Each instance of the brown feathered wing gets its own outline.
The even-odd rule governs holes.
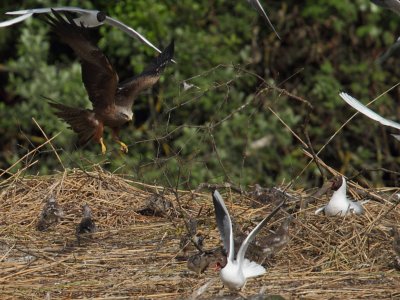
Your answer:
[[[174,41],[171,42],[158,57],[155,58],[152,63],[148,65],[144,71],[140,74],[130,79],[125,81],[119,85],[116,98],[116,104],[126,107],[130,109],[132,106],[135,99],[140,92],[152,86],[159,80],[161,72],[164,70],[166,65],[172,60],[174,52]]]
[[[118,82],[118,76],[107,58],[98,47],[89,40],[88,35],[88,29],[82,26],[77,26],[70,16],[66,15],[67,20],[62,17],[60,13],[52,10],[55,17],[46,14],[45,20],[53,29],[64,43],[68,44],[74,51],[80,60],[82,69],[82,79],[88,94],[90,100],[93,104],[94,110],[105,110],[111,107],[115,104],[115,95]]]

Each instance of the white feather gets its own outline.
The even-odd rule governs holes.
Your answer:
[[[266,273],[266,269],[262,266],[254,262],[247,259],[244,259],[243,266],[243,272],[245,277],[248,278],[254,277],[262,275]]]
[[[0,27],[6,27],[20,22],[25,20],[26,19],[30,18],[32,15],[32,13],[28,13],[20,16],[13,19],[1,22],[0,23]]]
[[[383,125],[395,128],[400,130],[400,124],[398,123],[384,118],[368,108],[353,97],[346,93],[341,93],[339,94],[341,98],[351,106],[366,116],[382,124]]]
[[[97,20],[97,15],[100,11],[96,10],[92,10],[84,9],[77,7],[55,7],[53,8],[39,8],[24,10],[6,12],[6,14],[11,15],[20,15],[13,19],[6,21],[0,23],[0,27],[4,27],[12,25],[23,21],[29,18],[34,14],[46,14],[51,13],[51,9],[54,9],[56,11],[64,11],[76,13],[81,16],[73,20],[78,24],[82,24],[88,27],[96,27],[106,23],[113,26],[118,28],[126,33],[130,36],[136,39],[157,51],[157,52],[161,53],[162,52],[142,35],[130,27],[119,21],[113,18],[107,16],[103,23]]]
[[[275,29],[273,25],[268,16],[264,10],[262,6],[258,0],[247,0],[254,8],[258,13],[264,17],[276,35],[279,39],[281,39],[279,35]]]

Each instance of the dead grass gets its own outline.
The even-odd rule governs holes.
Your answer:
[[[201,297],[211,299],[219,293],[222,286],[217,273],[210,269],[200,276],[188,271],[184,261],[178,261],[176,257],[182,255],[179,246],[180,237],[186,233],[183,217],[166,217],[142,216],[136,212],[144,208],[147,199],[163,189],[134,182],[126,178],[98,170],[90,173],[77,170],[70,170],[53,176],[38,176],[21,179],[15,176],[10,182],[4,182],[0,197],[1,204],[0,235],[0,292],[2,299],[43,299],[48,292],[52,299],[90,298],[95,299],[167,299],[186,298],[212,278],[217,278]],[[295,219],[290,228],[291,238],[290,244],[273,259],[266,275],[248,281],[244,290],[245,295],[252,295],[265,285],[269,294],[280,294],[286,298],[325,299],[365,299],[400,298],[400,273],[391,266],[394,256],[388,227],[399,223],[400,212],[390,197],[390,190],[386,189],[384,194],[382,190],[367,190],[379,196],[367,204],[365,215],[347,218],[314,216],[315,205],[301,211],[297,209],[300,200],[308,196],[304,191],[288,191],[297,197],[290,201],[286,210],[294,212]],[[211,248],[221,244],[215,225],[214,213],[210,193],[196,193],[188,191],[179,191],[179,201],[187,215],[198,216],[201,231],[207,235],[204,247]],[[275,207],[273,203],[259,208],[252,208],[252,198],[227,191],[224,196],[231,214],[238,224],[251,227]],[[35,226],[44,202],[53,193],[66,215],[62,222],[44,232],[37,231]],[[94,239],[79,246],[76,241],[75,228],[81,217],[81,206],[87,202],[92,209],[99,232],[94,235]],[[271,222],[272,226],[279,224],[287,215],[283,211]],[[165,197],[178,207],[176,196],[172,193],[166,193]],[[325,195],[315,203],[319,206],[328,201]]]

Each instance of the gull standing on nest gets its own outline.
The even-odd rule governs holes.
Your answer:
[[[227,262],[225,266],[221,268],[220,273],[221,279],[225,285],[234,290],[241,289],[245,284],[248,278],[259,276],[267,272],[264,267],[256,263],[245,258],[245,255],[248,247],[254,239],[256,235],[269,220],[277,213],[284,202],[277,206],[271,214],[265,218],[254,228],[243,242],[235,258],[234,241],[231,218],[223,200],[221,196],[216,189],[213,194],[213,202],[215,210],[216,220],[223,244],[227,254]]]
[[[328,204],[316,210],[315,213],[316,215],[322,212],[328,216],[344,216],[350,213],[359,215],[365,211],[363,207],[360,202],[351,201],[347,198],[346,191],[346,187],[347,185],[344,176],[337,176],[332,179],[332,184],[331,188],[334,192]]]
[[[369,118],[378,122],[382,124],[383,125],[391,127],[400,130],[400,124],[382,117],[364,105],[356,99],[348,94],[343,92],[339,94],[342,99],[351,106],[355,109]],[[393,134],[391,135],[400,141],[400,135]]]

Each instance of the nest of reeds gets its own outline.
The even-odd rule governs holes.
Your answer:
[[[85,298],[108,299],[172,299],[181,298],[216,299],[220,294],[238,296],[222,286],[218,273],[210,268],[200,275],[187,270],[185,255],[192,255],[199,251],[194,248],[184,255],[180,243],[182,237],[188,234],[188,219],[195,219],[204,237],[204,249],[212,249],[222,244],[216,227],[213,207],[210,193],[206,191],[175,191],[139,183],[126,178],[99,170],[92,172],[70,170],[51,176],[36,176],[25,178],[15,178],[3,185],[0,196],[1,206],[0,235],[0,288],[2,299],[58,299]],[[305,206],[310,194],[302,190],[281,189],[264,198],[251,193],[237,193],[230,189],[221,190],[229,211],[236,224],[244,231],[252,228],[264,217],[273,210],[283,197],[287,198],[285,206],[258,235],[266,235],[270,229],[276,228],[290,213],[294,217],[290,230],[290,240],[287,246],[265,262],[267,274],[249,280],[241,294],[248,296],[256,294],[262,290],[267,295],[280,295],[287,299],[295,298],[318,299],[376,299],[400,297],[400,273],[394,266],[395,257],[389,232],[390,226],[399,225],[400,212],[396,205],[396,199],[390,189],[368,190],[352,185],[351,192],[357,199],[360,195],[371,200],[365,205],[366,213],[360,216],[328,217],[314,214],[315,209],[328,201],[330,195],[323,195]],[[65,212],[60,221],[41,231],[36,228],[42,209],[47,200],[52,195]],[[77,243],[76,228],[82,217],[81,209],[84,204],[90,205],[98,231],[82,243]]]

